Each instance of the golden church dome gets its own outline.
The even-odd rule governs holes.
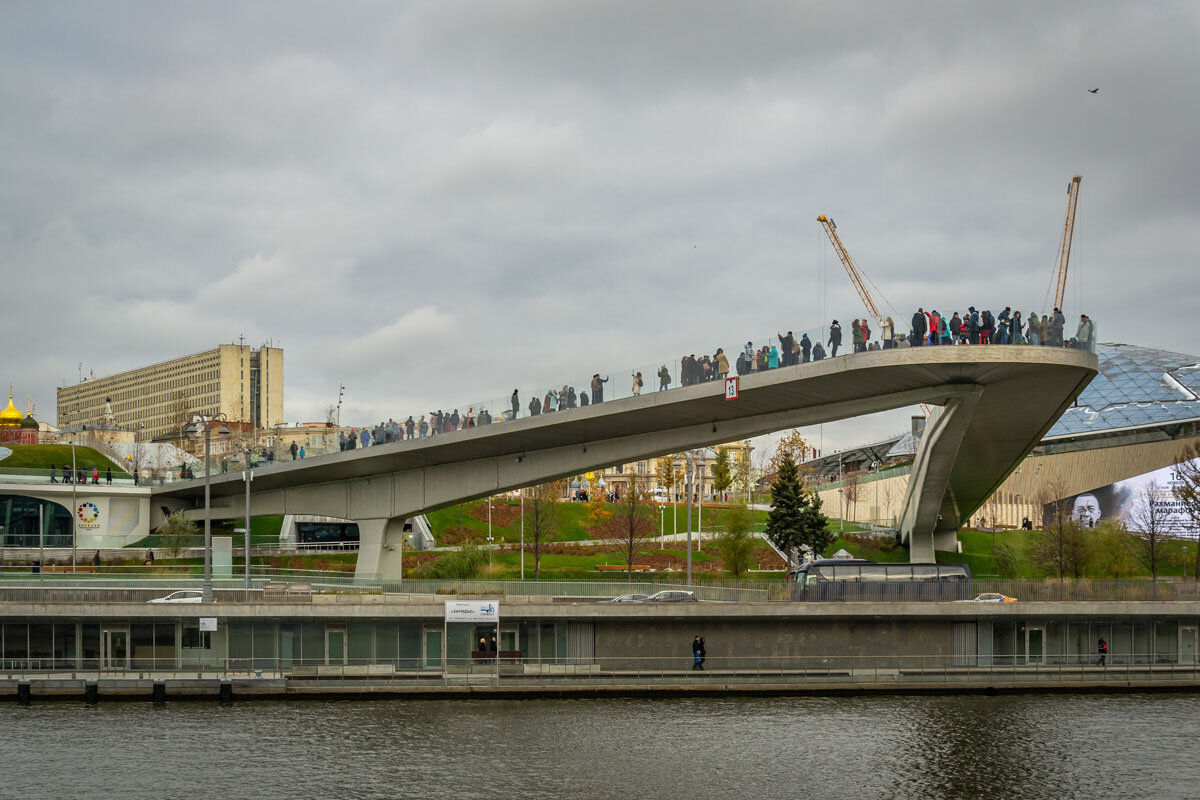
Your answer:
[[[10,391],[9,401],[7,407],[2,411],[0,411],[0,426],[19,426],[24,419],[25,415],[20,412],[13,404],[13,396]]]

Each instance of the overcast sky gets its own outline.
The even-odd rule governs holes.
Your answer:
[[[235,341],[274,342],[285,348],[286,416],[291,421],[320,419],[345,383],[344,423],[370,423],[606,372],[624,386],[629,368],[764,338],[782,329],[816,333],[834,315],[845,322],[863,309],[814,218],[832,214],[851,253],[905,320],[916,307],[1041,310],[1053,270],[1071,175],[1084,175],[1066,312],[1095,316],[1101,339],[1200,353],[1196,337],[1200,114],[1200,6],[1193,2],[811,3],[594,2],[50,3],[0,0],[0,238],[6,378],[52,420],[56,386],[92,371],[98,376]],[[824,429],[826,450],[903,429],[904,412]]]

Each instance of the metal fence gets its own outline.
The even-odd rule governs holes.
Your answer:
[[[272,598],[263,596],[262,586],[271,583],[298,583],[310,586],[312,594],[338,594],[347,602],[362,594],[397,596],[395,602],[403,602],[401,595],[557,598],[583,600],[607,600],[627,593],[652,594],[664,590],[692,591],[699,600],[714,602],[791,602],[793,583],[782,579],[712,579],[689,584],[660,575],[654,577],[636,576],[634,580],[442,580],[408,579],[392,581],[355,577],[352,572],[252,567],[251,592],[245,593],[244,579],[236,569],[233,576],[213,579],[219,602],[271,602]],[[174,573],[144,566],[142,574],[109,571],[32,573],[26,570],[0,573],[0,602],[144,602],[174,590],[202,588],[202,578],[196,566],[180,568]],[[1164,578],[1156,580],[1144,579],[1008,580],[974,579],[966,598],[985,593],[1001,593],[1020,602],[1090,601],[1200,601],[1200,588],[1193,578]],[[870,602],[937,601],[917,593],[901,596],[869,583],[860,583],[836,602]]]
[[[1093,684],[1170,683],[1195,685],[1200,679],[1200,666],[1194,653],[1134,653],[1111,657],[1101,665],[1095,655],[1019,657],[968,656],[944,654],[907,655],[887,654],[857,656],[705,657],[699,665],[691,656],[569,659],[530,659],[516,654],[503,658],[480,653],[430,662],[420,658],[355,660],[331,663],[272,658],[210,658],[196,661],[143,657],[103,665],[98,658],[5,658],[0,661],[0,680],[18,681],[43,679],[87,681],[224,680],[256,681],[299,682],[312,690],[349,691],[360,688],[499,687],[517,689],[544,687],[591,689],[601,687],[707,685],[720,690],[738,684],[748,687],[844,685],[953,688],[955,684]]]

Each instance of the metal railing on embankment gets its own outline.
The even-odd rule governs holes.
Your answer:
[[[1200,684],[1200,667],[1194,653],[1110,653],[1102,665],[1095,654],[1055,654],[1007,656],[934,654],[918,655],[707,657],[699,666],[686,651],[678,656],[554,659],[480,653],[428,661],[419,657],[335,662],[271,658],[205,658],[197,660],[122,656],[121,661],[102,663],[95,655],[85,658],[37,657],[0,659],[0,681],[56,680],[97,681],[231,680],[284,682],[316,691],[394,690],[466,687],[488,687],[512,690],[683,687],[705,688],[808,687],[857,685],[867,687],[953,688],[958,685],[1177,684]]]

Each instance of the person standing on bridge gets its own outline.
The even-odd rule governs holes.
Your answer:
[[[1096,338],[1094,322],[1086,314],[1081,315],[1076,337],[1079,348],[1091,352],[1095,352],[1095,342]]]
[[[786,335],[776,333],[780,343],[779,346],[781,357],[781,366],[791,366],[794,341],[793,331],[788,331]]]
[[[891,349],[894,345],[893,339],[894,333],[894,324],[890,316],[885,318],[881,326],[882,349]]]
[[[925,344],[925,339],[927,331],[927,318],[923,309],[919,307],[917,311],[913,315],[911,321],[912,332],[911,341],[911,346],[921,346]]]
[[[290,454],[293,461],[297,460],[298,448],[297,444],[294,440],[290,445],[289,450]]]
[[[633,396],[640,396],[643,385],[643,378],[642,373],[639,371],[633,375],[632,388],[632,392]]]
[[[541,414],[541,402],[535,397],[530,399],[529,406],[528,405],[530,416],[536,416]]]
[[[830,357],[835,358],[842,339],[840,326],[836,318],[832,323],[829,331],[830,351]]]
[[[600,378],[599,373],[595,373],[592,379],[591,384],[592,395],[591,399],[593,404],[598,404],[603,402],[603,384],[610,380],[607,378]]]
[[[659,392],[669,388],[671,379],[667,367],[663,364],[657,374],[659,379]]]
[[[411,440],[415,438],[415,432],[416,424],[412,416],[410,414],[405,421],[405,430],[407,439]]]
[[[729,363],[728,358],[722,349],[718,348],[716,352],[716,370],[718,375],[718,379],[723,380],[728,376],[729,370]]]
[[[1051,333],[1050,337],[1052,345],[1060,347],[1064,346],[1064,331],[1066,320],[1065,316],[1060,308],[1054,308],[1051,326]]]
[[[779,357],[777,349],[775,345],[772,345],[767,355],[767,369],[775,369],[779,367]]]
[[[803,363],[809,363],[811,360],[812,342],[807,333],[803,333],[800,341],[801,361]]]
[[[969,315],[966,322],[967,332],[967,344],[979,344],[980,320],[980,315],[974,306],[970,306],[968,310]]]
[[[826,357],[826,353],[821,342],[817,342],[813,347],[812,358],[814,362],[822,360]]]
[[[515,419],[519,416],[520,403],[518,390],[515,388],[511,396],[511,400],[512,418]]]

